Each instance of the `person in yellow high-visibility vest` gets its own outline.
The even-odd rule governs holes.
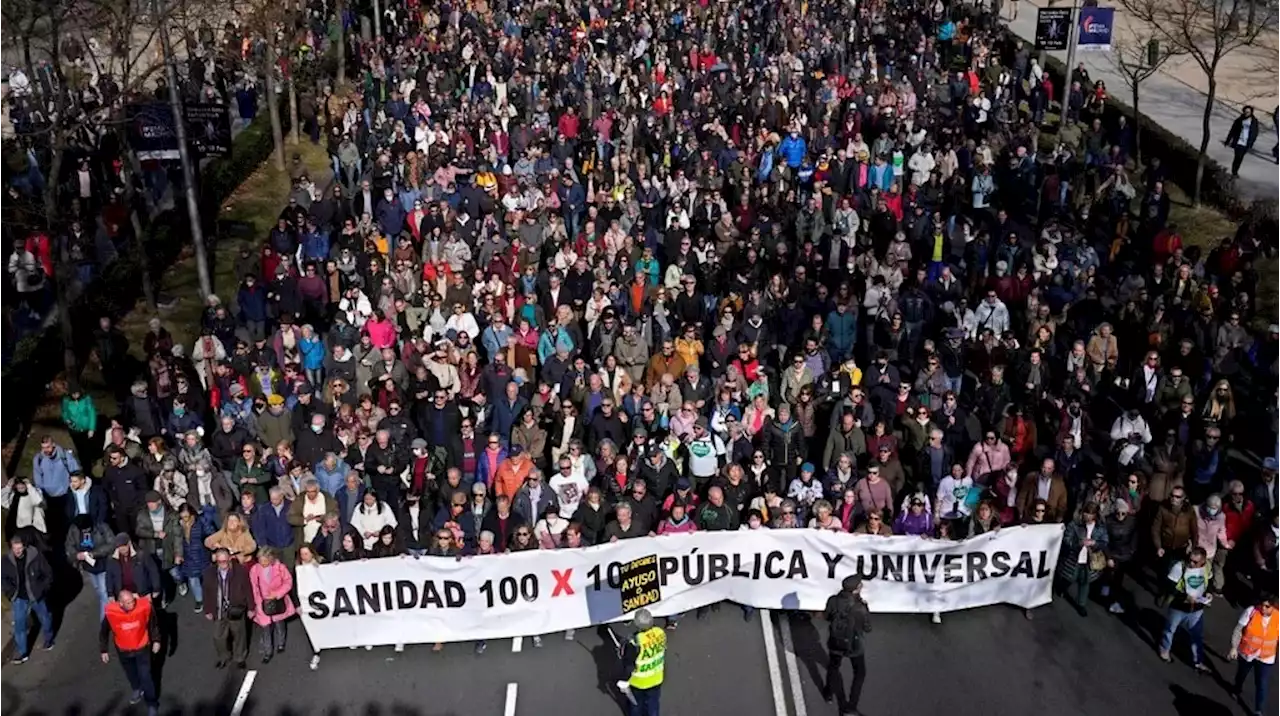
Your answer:
[[[659,716],[660,693],[663,680],[665,653],[667,640],[666,633],[662,628],[654,626],[652,613],[642,608],[636,612],[633,618],[634,634],[621,645],[621,660],[625,670],[622,679],[618,684],[620,689],[629,694],[630,716]]]

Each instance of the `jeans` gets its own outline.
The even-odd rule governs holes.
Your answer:
[[[195,576],[186,580],[190,592],[196,604],[202,604],[204,600],[202,580],[200,576]]]
[[[1170,609],[1167,616],[1166,626],[1162,635],[1160,646],[1161,652],[1167,652],[1171,650],[1175,634],[1180,627],[1185,628],[1191,639],[1192,663],[1201,663],[1203,656],[1203,610],[1191,612],[1187,612],[1176,609]]]
[[[1255,687],[1253,708],[1255,713],[1260,714],[1264,709],[1267,699],[1268,682],[1270,678],[1270,673],[1274,668],[1275,664],[1268,664],[1258,660],[1247,660],[1240,658],[1237,663],[1237,669],[1234,680],[1234,691],[1240,693],[1248,676],[1252,673]]]
[[[109,600],[109,596],[106,584],[106,571],[99,573],[94,573],[86,572],[84,573],[99,601],[99,619],[99,624],[105,616],[105,608]]]
[[[323,386],[324,369],[322,368],[309,368],[305,369],[308,380],[314,388],[319,388]]]
[[[46,645],[53,644],[53,623],[51,615],[44,600],[31,600],[23,598],[16,598],[11,601],[13,621],[13,637],[15,645],[16,654],[21,657],[29,656],[29,613],[34,612],[41,623],[41,631]]]
[[[661,690],[661,684],[647,689],[630,689],[634,702],[630,706],[629,712],[630,716],[659,716],[659,710]]]
[[[287,621],[274,621],[267,626],[258,628],[261,654],[265,658],[270,657],[274,651],[283,651],[287,641]]]
[[[149,647],[139,650],[126,652],[122,651],[118,653],[118,658],[125,673],[133,693],[141,693],[146,704],[153,707],[158,704],[158,696],[152,675],[151,654]]]

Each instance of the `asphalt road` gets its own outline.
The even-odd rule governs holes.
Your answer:
[[[1172,666],[1158,661],[1153,648],[1163,621],[1146,592],[1138,592],[1138,608],[1118,619],[1097,605],[1083,619],[1061,600],[1037,610],[1031,622],[1016,608],[994,607],[944,615],[944,624],[932,626],[927,615],[876,615],[867,641],[869,674],[861,707],[866,715],[947,713],[952,716],[1032,713],[1044,716],[1132,712],[1146,715],[1219,716],[1244,713],[1224,690],[1235,668],[1222,659],[1236,610],[1225,604],[1215,605],[1206,619],[1210,662],[1222,677],[1195,675],[1186,663],[1185,637],[1179,637]],[[470,644],[451,644],[438,654],[426,646],[411,646],[401,655],[389,648],[327,651],[317,671],[308,670],[310,654],[301,626],[292,624],[290,649],[267,665],[259,665],[254,643],[249,667],[256,672],[248,689],[244,672],[216,671],[208,624],[191,612],[189,597],[173,607],[171,628],[178,635],[174,653],[161,662],[161,702],[163,715],[301,716],[306,714],[380,716],[524,716],[571,713],[608,716],[625,713],[612,687],[617,667],[613,645],[604,629],[579,630],[574,641],[547,634],[540,649],[529,638],[490,643],[485,654],[476,656]],[[825,625],[821,621],[764,612],[745,623],[740,608],[727,604],[700,620],[689,614],[670,636],[662,706],[664,713],[793,716],[836,714],[835,707],[822,702],[818,688],[825,671]],[[3,669],[3,709],[5,716],[92,716],[143,712],[141,707],[127,707],[127,685],[118,665],[98,663],[91,592],[83,591],[68,607],[54,652],[37,652],[26,665]],[[1267,713],[1276,713],[1275,687]]]

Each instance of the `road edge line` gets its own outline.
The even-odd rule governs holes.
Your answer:
[[[762,631],[766,652],[766,658],[771,687],[774,698],[776,716],[787,716],[786,701],[782,683],[782,674],[779,666],[771,611],[767,609],[760,609]]]
[[[789,681],[791,686],[795,716],[807,716],[807,712],[797,659],[794,649],[791,629],[787,615],[780,615],[778,622],[780,627],[784,657]]]

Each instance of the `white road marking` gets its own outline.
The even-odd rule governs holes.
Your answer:
[[[232,707],[230,716],[240,716],[246,704],[257,675],[257,670],[250,670],[246,674]]]
[[[785,615],[779,619],[785,663],[788,676],[791,686],[795,716],[807,716],[807,713],[796,655],[794,650],[791,630],[788,619]]]
[[[518,690],[518,684],[514,683],[508,683],[506,690],[506,695],[504,711],[504,716],[515,716]]]
[[[519,653],[522,651],[523,641],[523,636],[517,636],[512,639],[512,653]]]
[[[766,657],[771,687],[773,693],[776,716],[787,716],[786,700],[783,689],[782,674],[779,665],[775,642],[772,615],[769,609],[759,610],[763,636],[766,650]]]

